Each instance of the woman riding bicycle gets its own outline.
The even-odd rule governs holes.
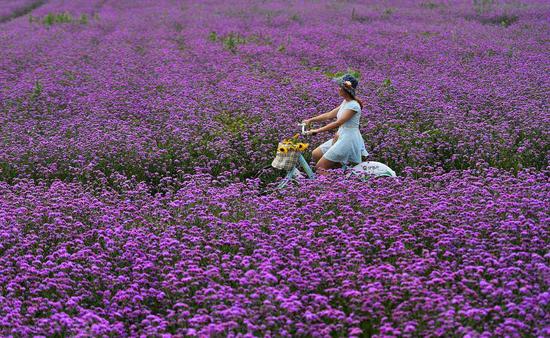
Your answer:
[[[345,98],[340,105],[329,112],[301,121],[306,124],[313,122],[328,120],[336,117],[337,120],[320,128],[307,131],[307,134],[315,134],[337,128],[339,129],[333,138],[328,140],[313,150],[312,155],[313,159],[316,163],[316,171],[321,175],[327,174],[327,169],[340,168],[342,163],[348,164],[349,162],[358,163],[362,162],[362,156],[368,156],[364,141],[359,129],[359,123],[362,111],[363,105],[362,101],[356,97],[355,90],[358,84],[358,80],[350,74],[346,74],[333,80],[339,85],[339,96]]]

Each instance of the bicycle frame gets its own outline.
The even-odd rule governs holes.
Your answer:
[[[302,167],[306,173],[309,179],[314,179],[316,176],[311,168],[301,153],[298,158],[298,163],[292,167],[278,185],[277,188],[284,188],[291,180],[295,180],[294,177],[294,172],[298,166]],[[341,163],[341,168],[346,174],[344,175],[348,178],[353,176],[357,176],[361,181],[365,182],[369,180],[370,176],[366,176],[354,170],[355,166],[350,166],[345,163]],[[387,168],[386,172],[376,174],[376,176],[396,176],[394,172]],[[302,123],[300,125],[302,128],[302,135],[307,135],[306,130],[306,125]],[[379,165],[386,165],[376,162],[371,162]]]
[[[303,168],[307,175],[309,179],[313,179],[316,177],[315,174],[305,159],[302,154],[300,154],[298,160],[299,165]],[[294,170],[298,168],[296,164],[292,169],[288,171],[285,177],[278,186],[278,188],[282,188],[286,186],[289,181],[293,180]],[[302,135],[306,135],[306,125],[302,123],[298,125],[300,125],[302,130]],[[342,162],[342,168],[345,172],[348,168],[348,166]]]
[[[302,154],[300,154],[298,160],[298,164],[303,168],[309,179],[313,179],[317,176],[315,174],[305,159]],[[297,169],[298,165],[294,165],[287,173],[286,176],[282,180],[280,184],[279,182],[278,188],[284,188],[292,179],[293,181],[294,174],[294,170]],[[347,172],[348,167],[347,165],[342,163],[342,169]]]
[[[313,179],[315,178],[315,174],[305,159],[302,154],[300,154],[298,160],[299,165],[302,167],[308,176],[309,179]],[[295,165],[288,171],[286,176],[285,177],[278,186],[278,188],[282,188],[285,187],[288,182],[292,180],[294,175],[294,170],[298,167]]]

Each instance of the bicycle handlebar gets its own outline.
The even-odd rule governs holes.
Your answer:
[[[301,131],[302,135],[306,135],[306,124],[304,123],[300,123],[299,126],[301,126]]]

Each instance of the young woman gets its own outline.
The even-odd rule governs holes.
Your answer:
[[[324,121],[336,117],[337,120],[322,127],[317,129],[313,129],[307,132],[309,134],[314,134],[339,128],[333,139],[328,140],[312,151],[312,156],[316,164],[316,171],[323,175],[328,173],[326,170],[341,167],[342,163],[348,164],[349,162],[358,163],[362,163],[362,156],[368,156],[364,141],[359,129],[359,123],[362,111],[363,105],[362,101],[357,98],[355,94],[355,90],[358,84],[358,80],[350,74],[346,74],[333,80],[339,85],[339,96],[344,98],[340,106],[335,108],[331,111],[302,121],[304,123],[308,124],[312,122]]]

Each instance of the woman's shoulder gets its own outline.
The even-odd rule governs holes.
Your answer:
[[[343,104],[350,105],[359,105],[358,101],[354,99],[352,99],[348,101],[347,102],[344,98],[343,103]]]
[[[355,100],[351,100],[346,103],[346,106],[352,110],[361,111],[361,108],[359,102]]]

